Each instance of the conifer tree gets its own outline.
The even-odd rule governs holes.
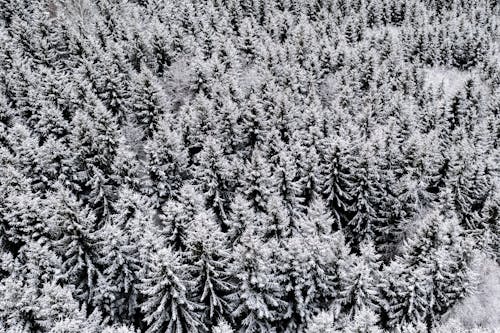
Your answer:
[[[275,324],[282,316],[282,312],[287,303],[282,299],[282,294],[280,288],[280,281],[276,273],[275,263],[272,259],[273,253],[273,242],[263,243],[250,229],[242,237],[241,244],[235,249],[234,256],[234,260],[230,270],[238,279],[238,283],[239,287],[236,293],[231,296],[231,302],[233,309],[232,315],[238,324],[241,332],[264,331],[272,331]]]
[[[234,333],[234,331],[229,324],[225,321],[221,320],[218,324],[218,325],[213,328],[213,332],[216,333]]]
[[[272,195],[275,194],[275,184],[273,183],[272,172],[269,162],[265,160],[265,155],[263,151],[259,150],[255,150],[249,160],[244,167],[243,172],[239,186],[240,190],[247,200],[251,202],[253,207],[256,211],[263,212],[267,211],[266,206]]]
[[[276,157],[275,167],[273,173],[273,183],[276,190],[276,194],[281,198],[285,209],[291,220],[292,227],[297,228],[295,221],[302,210],[302,199],[300,196],[300,185],[297,176],[297,169],[294,161],[290,159],[291,152],[287,151],[281,151]]]
[[[384,332],[377,326],[378,319],[376,313],[372,310],[368,308],[362,308],[354,317],[351,323],[350,323],[341,331],[347,333],[359,333],[363,332],[370,333],[379,333]]]
[[[342,226],[345,226],[351,217],[351,211],[352,198],[349,192],[352,186],[352,175],[353,171],[350,171],[351,162],[348,155],[349,143],[339,138],[337,140],[333,139],[326,143],[327,154],[326,154],[322,172],[322,181],[325,186],[323,192],[326,198],[329,207],[333,215]]]
[[[141,305],[141,311],[143,312],[147,326],[146,332],[198,332],[204,327],[200,320],[200,316],[203,306],[188,299],[190,283],[187,274],[187,267],[183,265],[179,256],[169,248],[164,248],[155,253],[151,253],[151,258],[146,268],[139,287],[144,300]]]
[[[136,244],[133,243],[133,238],[116,226],[112,225],[107,225],[98,231],[98,244],[103,255],[99,260],[99,266],[102,267],[102,273],[97,282],[97,287],[99,292],[94,301],[94,305],[102,311],[104,317],[108,317],[113,322],[121,324],[131,322],[136,314],[138,306],[138,289],[140,265],[140,258],[137,246],[142,243],[137,240]]]
[[[380,256],[378,255],[372,242],[369,240],[362,243],[359,250],[360,256],[354,256],[348,259],[341,268],[340,283],[341,287],[339,293],[339,299],[341,301],[343,310],[347,313],[350,318],[354,318],[365,310],[369,310],[377,312],[380,301],[377,288],[380,282],[380,277],[379,270],[381,265],[380,260]]]
[[[475,283],[475,277],[470,268],[470,264],[473,251],[470,241],[453,217],[447,217],[435,213],[426,217],[420,230],[406,244],[402,255],[387,267],[382,285],[381,292],[385,300],[384,311],[388,318],[388,326],[424,323],[430,331],[443,314],[442,309],[447,308],[461,299],[473,290]]]
[[[234,168],[231,164],[231,160],[224,156],[221,143],[217,140],[212,138],[207,138],[202,150],[197,158],[200,161],[193,167],[193,175],[194,181],[201,192],[205,193],[207,206],[215,212],[219,220],[225,226],[227,218],[227,212],[229,208],[229,203],[231,199],[231,193],[234,192],[235,182]]]
[[[306,325],[319,310],[325,310],[338,297],[337,293],[341,271],[340,262],[346,259],[348,249],[344,243],[343,235],[333,234],[328,237],[320,238],[314,235],[292,237],[286,240],[282,252],[281,265],[279,269],[288,301],[286,311],[283,319],[282,330],[288,332],[292,332],[303,329]]]
[[[229,272],[230,261],[231,257],[223,234],[212,216],[201,213],[196,216],[192,226],[187,237],[187,252],[186,259],[190,274],[194,279],[194,284],[192,288],[192,298],[197,302],[204,304],[204,310],[202,321],[205,322],[207,327],[211,327],[214,323],[229,317],[230,311],[228,299],[228,295],[234,291],[235,287],[233,280]]]
[[[123,123],[127,118],[130,111],[130,97],[127,88],[126,88],[130,80],[127,74],[127,68],[122,65],[124,62],[120,60],[118,55],[106,53],[102,57],[102,62],[98,68],[99,72],[97,80],[97,95],[102,102],[105,108],[116,118],[118,123]]]
[[[135,119],[140,127],[144,129],[144,138],[152,138],[154,133],[158,130],[161,115],[167,112],[168,107],[168,103],[165,97],[163,88],[154,75],[150,72],[148,68],[144,65],[139,73],[133,76],[132,77],[132,84],[130,101],[130,105]]]
[[[328,311],[322,311],[310,320],[309,324],[305,332],[308,333],[335,333],[337,332],[334,327],[334,319],[333,314]]]
[[[90,306],[98,293],[97,282],[101,275],[101,268],[99,264],[99,259],[101,255],[100,249],[98,244],[97,223],[96,218],[91,209],[75,198],[67,189],[60,187],[57,192],[53,195],[49,205],[51,214],[50,221],[53,227],[54,238],[53,245],[55,249],[62,259],[62,269],[60,279],[75,286],[74,296],[79,301]]]
[[[331,234],[332,230],[339,229],[338,221],[333,218],[325,203],[320,197],[311,202],[304,217],[300,220],[299,227],[303,232],[303,234],[314,235],[321,237],[325,237]]]
[[[248,228],[254,226],[257,221],[257,215],[250,201],[246,200],[241,194],[236,194],[230,205],[230,213],[228,219],[228,230],[227,234],[230,240],[231,245],[234,246],[238,245],[240,242],[240,237],[245,234]]]
[[[174,197],[182,186],[187,176],[188,154],[181,137],[179,133],[170,128],[169,119],[165,117],[160,123],[158,131],[151,140],[147,142],[145,149],[147,158],[146,168],[149,176],[149,181],[147,182],[144,190],[146,194],[151,195],[154,199],[157,206],[161,205],[166,199]]]
[[[191,185],[186,185],[181,188],[178,198],[175,200],[168,200],[161,208],[161,214],[159,218],[162,225],[161,234],[164,236],[168,246],[170,246],[175,250],[185,250],[187,246],[187,235],[189,230],[193,225],[195,219],[198,214],[209,213],[205,208],[205,204],[204,197]]]
[[[350,207],[353,212],[352,218],[349,220],[347,225],[348,229],[347,233],[348,237],[354,246],[369,238],[374,238],[376,226],[379,224],[380,218],[378,210],[383,193],[380,185],[379,172],[372,152],[367,149],[362,151],[356,164],[353,171],[353,178],[351,182],[351,186],[348,193],[353,198],[353,202]]]
[[[74,129],[70,137],[69,148],[71,154],[68,163],[71,167],[66,170],[71,189],[77,196],[92,207],[99,221],[107,219],[111,213],[110,207],[115,195],[115,184],[111,178],[113,161],[115,157],[118,144],[118,131],[117,124],[112,114],[99,103],[94,106],[89,106],[89,113],[79,112],[73,119],[71,125]]]

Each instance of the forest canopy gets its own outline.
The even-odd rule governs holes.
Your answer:
[[[493,0],[0,0],[0,331],[10,333],[160,333],[301,332],[305,333],[446,332],[489,332],[497,328],[446,320],[462,304],[476,304],[481,285],[498,286],[500,235],[500,6]],[[488,282],[480,268],[489,265]]]

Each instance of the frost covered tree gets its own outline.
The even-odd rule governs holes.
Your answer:
[[[329,206],[332,212],[342,227],[346,225],[350,218],[351,214],[351,205],[352,199],[350,193],[352,173],[349,168],[352,167],[351,157],[348,149],[352,149],[349,143],[340,138],[336,140],[332,139],[327,141],[326,144],[327,153],[325,156],[324,167],[322,171],[322,182],[325,187],[323,191]]]
[[[266,160],[264,151],[258,150],[256,148],[252,154],[251,158],[245,165],[243,169],[243,175],[240,179],[240,185],[239,187],[242,194],[251,202],[254,209],[258,212],[267,212],[267,205],[271,197],[276,194],[272,174],[271,164]]]
[[[180,189],[180,193],[176,200],[168,200],[161,208],[161,213],[158,217],[162,225],[161,233],[165,238],[166,244],[172,247],[176,250],[184,250],[187,246],[187,235],[191,227],[194,227],[195,218],[200,214],[209,214],[210,212],[205,209],[205,204],[203,196],[191,185],[185,185]]]
[[[286,292],[287,306],[281,329],[287,332],[292,332],[303,329],[315,314],[321,310],[326,310],[338,296],[342,271],[341,262],[347,259],[348,249],[345,244],[343,235],[337,233],[326,237],[321,238],[315,235],[301,236],[292,237],[286,241],[281,252],[281,265],[279,270]]]
[[[93,107],[89,105],[87,111],[76,114],[72,121],[71,125],[74,129],[70,138],[69,147],[71,155],[68,162],[71,167],[66,170],[68,181],[73,192],[82,200],[93,208],[99,222],[106,220],[111,212],[110,207],[115,195],[115,184],[111,177],[113,163],[118,145],[118,130],[115,118],[101,103],[97,102]]]
[[[227,158],[223,158],[224,153],[220,142],[212,138],[207,138],[203,148],[198,157],[199,161],[193,169],[193,176],[195,184],[199,187],[201,192],[205,193],[207,207],[214,211],[222,225],[226,226],[227,215],[232,194],[234,190],[236,180],[234,175],[235,171],[232,165],[232,160]]]
[[[213,332],[216,333],[233,333],[234,331],[229,324],[225,321],[221,320],[213,329]]]
[[[385,313],[388,317],[388,325],[416,324],[421,323],[426,325],[428,329],[432,329],[439,318],[444,314],[443,310],[463,298],[474,290],[476,278],[470,266],[473,250],[472,244],[468,236],[460,236],[464,232],[453,217],[446,217],[436,213],[427,216],[420,230],[406,244],[402,255],[383,271],[386,276],[382,281],[381,292],[386,301],[383,306]]]
[[[157,205],[159,205],[168,198],[172,198],[182,186],[187,177],[188,153],[186,148],[179,133],[170,128],[169,119],[165,117],[160,121],[159,128],[151,140],[147,142],[145,148],[147,161],[146,168],[149,180],[144,185],[144,190],[146,194],[154,197]]]
[[[373,152],[366,148],[361,153],[353,171],[353,179],[348,193],[353,199],[350,209],[354,212],[347,224],[347,229],[346,233],[355,248],[363,241],[369,238],[374,239],[376,226],[380,223],[380,218],[378,208],[383,197],[383,192],[380,183],[378,167],[374,158]]]
[[[201,213],[196,216],[192,227],[188,232],[186,243],[187,247],[186,260],[190,275],[193,277],[192,298],[196,301],[204,305],[204,311],[202,320],[210,327],[212,323],[228,318],[231,310],[228,295],[235,291],[234,279],[229,272],[230,262],[231,258],[227,242],[224,240],[224,236],[213,216]]]
[[[235,293],[231,296],[231,305],[233,309],[232,315],[238,324],[241,332],[264,331],[272,331],[275,324],[282,316],[283,311],[287,303],[282,299],[283,295],[280,286],[280,280],[276,273],[276,268],[272,260],[274,247],[272,242],[267,244],[262,242],[250,229],[242,237],[242,243],[235,250],[236,255],[229,271],[237,277],[239,287]]]
[[[49,204],[51,214],[50,221],[54,229],[54,235],[53,246],[62,259],[62,266],[60,279],[75,286],[74,292],[75,298],[87,305],[91,305],[98,292],[97,282],[101,275],[101,268],[99,264],[99,259],[101,256],[100,248],[98,244],[97,221],[95,215],[89,207],[82,204],[82,202],[77,200],[67,189],[60,187]]]
[[[247,229],[252,227],[257,221],[257,215],[254,210],[250,201],[246,200],[242,195],[236,194],[230,205],[230,213],[228,219],[228,230],[227,235],[230,239],[230,243],[233,247],[240,243],[240,237],[246,233]]]
[[[125,323],[133,321],[137,311],[139,294],[138,290],[140,265],[140,254],[137,246],[141,244],[137,239],[137,243],[131,242],[131,237],[125,231],[114,225],[107,225],[98,231],[98,243],[102,255],[98,262],[100,267],[102,267],[102,273],[97,282],[97,286],[99,293],[95,296],[94,305],[99,308],[105,317],[109,317],[113,323]]]
[[[351,256],[341,265],[340,274],[340,287],[338,299],[341,303],[342,309],[348,314],[350,318],[355,318],[360,313],[366,310],[370,310],[376,313],[380,304],[381,300],[378,294],[378,287],[380,283],[380,256],[378,255],[372,242],[368,240],[362,243],[359,250],[360,256]]]
[[[163,93],[163,88],[157,78],[150,72],[146,66],[143,66],[144,68],[134,76],[132,76],[132,92],[130,98],[130,105],[134,119],[143,130],[145,138],[151,138],[158,129],[161,116],[167,111],[169,106],[166,97]]]
[[[145,321],[147,328],[146,332],[155,332],[159,331],[168,332],[199,332],[203,327],[200,317],[203,306],[189,299],[189,283],[187,272],[187,267],[183,264],[179,255],[174,252],[169,248],[160,249],[157,253],[152,253],[139,286],[143,299],[141,306],[141,310],[145,316]]]
[[[320,197],[312,201],[307,209],[306,213],[303,217],[298,224],[302,232],[308,235],[315,235],[321,237],[319,238],[326,237],[331,234],[333,230],[340,229],[338,223],[332,216],[324,201]]]

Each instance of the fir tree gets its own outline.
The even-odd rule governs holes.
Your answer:
[[[238,282],[239,287],[236,293],[231,296],[233,310],[232,314],[239,326],[241,332],[264,331],[272,331],[275,324],[281,316],[286,303],[282,298],[280,287],[280,283],[272,259],[273,254],[271,246],[272,242],[267,245],[262,243],[258,236],[253,235],[251,230],[248,230],[242,238],[241,244],[235,249],[234,260],[230,271],[238,278]]]
[[[187,244],[188,248],[186,256],[190,273],[193,278],[194,284],[192,288],[192,298],[204,305],[203,321],[210,327],[216,322],[229,317],[230,311],[228,299],[228,295],[234,291],[235,287],[233,280],[229,272],[230,258],[230,254],[228,250],[227,244],[224,240],[224,235],[214,220],[212,216],[202,213],[197,215],[187,237]]]
[[[50,221],[54,229],[54,246],[57,252],[62,257],[62,270],[60,279],[68,283],[74,284],[75,288],[74,294],[76,299],[88,305],[92,304],[98,291],[97,282],[101,275],[101,269],[99,263],[99,259],[101,255],[96,230],[97,221],[95,216],[89,207],[83,205],[81,201],[77,201],[75,197],[64,188],[60,188],[53,196],[51,202],[49,202],[51,214]]]
[[[136,121],[139,126],[144,129],[144,136],[147,138],[152,138],[154,133],[158,130],[160,118],[168,109],[168,103],[165,97],[163,88],[153,74],[148,70],[146,66],[143,66],[142,70],[136,75],[132,77],[132,85],[130,101],[131,107]]]
[[[161,234],[165,237],[166,243],[175,250],[185,250],[187,245],[186,243],[188,231],[193,225],[195,217],[199,214],[208,213],[205,209],[205,202],[203,196],[191,185],[184,185],[180,191],[179,196],[176,200],[167,201],[161,208],[161,214],[159,218],[162,224]]]
[[[147,265],[139,287],[144,299],[141,305],[141,311],[144,313],[147,326],[146,332],[156,332],[160,330],[164,332],[198,332],[204,327],[200,320],[200,311],[204,307],[190,300],[188,296],[189,282],[186,275],[187,271],[186,266],[181,263],[181,258],[169,248],[165,248],[151,254],[151,258]]]
[[[201,192],[205,193],[207,206],[214,210],[219,220],[224,226],[226,223],[231,195],[234,191],[235,182],[234,167],[231,166],[231,162],[228,158],[224,157],[224,153],[222,149],[222,145],[216,140],[212,138],[207,138],[204,147],[197,158],[199,162],[193,169],[193,175],[194,181],[198,186]]]
[[[146,168],[149,176],[149,182],[147,182],[144,191],[148,194],[154,197],[156,205],[161,205],[166,199],[174,197],[178,192],[187,177],[188,154],[181,137],[178,133],[170,128],[169,119],[165,117],[161,122],[158,131],[151,140],[147,142],[145,149],[147,158]]]
[[[137,240],[136,244],[133,243],[132,238],[116,226],[108,225],[98,231],[98,243],[102,256],[99,260],[99,266],[102,267],[102,273],[97,282],[97,286],[99,292],[94,301],[94,305],[100,309],[105,317],[109,317],[112,322],[119,323],[131,322],[136,314],[138,303],[138,285],[140,266],[140,258],[137,245],[142,244]]]
[[[324,188],[323,192],[326,198],[328,205],[341,227],[346,225],[351,215],[351,206],[352,198],[349,192],[352,185],[352,173],[349,169],[352,163],[349,159],[349,143],[340,139],[327,141],[327,149],[326,159],[323,165],[324,168],[322,172]]]
[[[355,318],[364,311],[369,310],[377,312],[380,301],[377,288],[380,282],[380,275],[379,270],[381,265],[380,261],[380,257],[377,253],[373,244],[370,240],[361,244],[359,249],[360,255],[348,258],[341,269],[339,299],[341,302],[343,310],[347,313],[350,318]]]
[[[71,155],[67,162],[71,167],[66,170],[71,188],[76,195],[95,210],[96,216],[100,221],[108,218],[110,213],[110,206],[115,194],[115,184],[110,177],[118,143],[118,131],[116,122],[112,114],[98,102],[88,113],[80,112],[73,119],[71,125],[74,129],[70,139],[69,148]]]

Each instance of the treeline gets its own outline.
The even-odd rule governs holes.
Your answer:
[[[498,260],[500,199],[498,166],[500,161],[500,68],[498,58],[499,8],[494,0],[327,0],[85,1],[0,0],[0,277],[0,332],[177,332],[431,332],[447,311],[475,290],[479,278],[472,266],[478,252]],[[432,83],[432,65],[467,71],[467,80],[455,91]]]

